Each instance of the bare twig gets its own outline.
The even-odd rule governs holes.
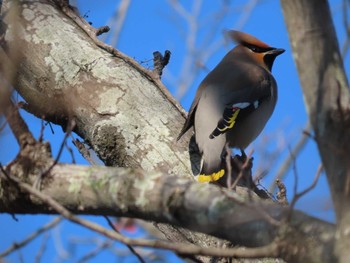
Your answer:
[[[7,121],[6,120],[2,121],[4,120],[1,118],[0,119],[1,122],[3,121],[3,123],[1,123],[0,124],[0,133],[4,130],[7,124]]]
[[[21,251],[21,250],[16,251],[18,252],[18,258],[20,259],[18,259],[20,263],[25,263],[22,252]]]
[[[134,254],[138,259],[141,263],[145,263],[144,259],[141,256],[131,245],[126,244],[126,245],[132,254]],[[116,232],[120,234],[120,232],[118,230],[107,216],[104,216],[104,217],[107,221],[110,227]]]
[[[92,165],[97,165],[97,162],[92,159],[89,149],[85,146],[83,142],[82,143],[79,139],[76,139],[72,140],[72,142],[76,147],[83,157]]]
[[[48,125],[50,128],[52,134],[55,134],[54,130],[52,126],[51,122],[48,121],[45,125],[46,127]]]
[[[343,13],[343,23],[346,34],[346,38],[343,44],[343,46],[341,52],[343,58],[344,60],[350,47],[350,25],[348,19],[348,9],[350,9],[350,1],[346,0],[343,0],[343,7],[342,5]]]
[[[66,145],[66,141],[67,139],[70,135],[75,125],[75,122],[73,118],[72,120],[68,121],[67,129],[63,140],[60,146],[59,151],[53,163],[42,173],[40,175],[36,180],[34,183],[34,187],[35,187],[38,189],[40,189],[43,178],[45,178],[46,175],[49,174],[52,169],[58,162],[62,154],[63,150]]]
[[[45,126],[44,122],[44,118],[41,118],[41,127],[40,132],[38,138],[38,142],[42,143],[43,142],[44,132]]]
[[[241,15],[240,18],[236,24],[236,28],[243,28],[243,27],[248,21],[254,9],[261,0],[250,0],[250,1],[246,3],[240,11]]]
[[[225,148],[226,153],[226,157],[225,159],[226,165],[227,181],[226,180],[227,187],[228,189],[232,189],[232,174],[231,155],[231,150],[229,146],[229,143],[226,143]]]
[[[265,193],[266,199],[270,199],[276,201],[276,199],[273,195],[273,194],[270,193],[267,188],[266,188],[261,184],[259,180],[255,180],[254,183],[256,183],[256,186],[258,186],[263,189],[261,190]]]
[[[311,128],[311,126],[309,122],[308,122],[305,128],[298,141],[295,145],[293,149],[291,150],[289,155],[280,166],[272,183],[269,189],[269,192],[273,193],[275,189],[277,181],[278,180],[282,181],[284,177],[290,168],[294,157],[298,156],[305,146],[308,141]]]
[[[42,240],[41,245],[36,255],[35,256],[35,263],[40,263],[43,255],[47,247],[47,241],[49,236],[47,232],[46,232]]]
[[[323,169],[323,165],[321,163],[318,168],[314,179],[311,185],[304,190],[299,193],[296,193],[293,198],[290,205],[290,212],[292,212],[294,208],[296,202],[303,196],[313,189],[316,185],[321,174]]]
[[[124,24],[125,22],[126,15],[127,15],[131,0],[121,0],[117,9],[111,20],[113,20],[108,23],[112,28],[112,34],[110,38],[110,40],[111,46],[116,47]]]
[[[186,10],[180,1],[167,0],[168,3],[179,17],[184,20],[188,29],[184,35],[182,26],[179,30],[185,40],[186,46],[186,53],[182,62],[181,71],[176,78],[168,74],[170,80],[177,88],[175,96],[180,101],[186,94],[189,88],[193,83],[200,70],[202,70],[209,59],[216,52],[223,47],[225,41],[221,39],[214,41],[215,36],[220,29],[221,22],[227,15],[231,13],[232,9],[227,1],[222,1],[219,10],[213,13],[208,21],[200,21],[199,16],[202,10],[202,0],[192,1],[191,10]],[[242,10],[239,10],[240,17],[233,27],[233,28],[238,29],[242,28],[250,16],[254,8],[260,0],[250,0],[249,2],[244,4]],[[201,42],[198,41],[200,30],[205,27],[205,31],[204,38],[200,37]]]
[[[72,163],[75,164],[76,164],[76,160],[75,159],[73,150],[68,144],[67,139],[65,142],[65,146],[67,150],[70,154],[72,159]],[[70,136],[74,141],[74,139],[71,133],[70,132]]]
[[[19,242],[17,242],[13,244],[8,248],[2,252],[0,254],[0,258],[6,257],[6,256],[22,247],[23,247],[26,245],[41,234],[49,230],[54,227],[59,223],[62,221],[62,217],[56,217],[56,218],[47,224],[42,227],[38,229],[23,240]]]
[[[239,181],[242,177],[249,166],[250,164],[252,155],[254,151],[252,149],[246,157],[246,159],[243,165],[240,169],[240,171],[237,177],[233,183],[230,187],[230,189],[234,189],[237,185]]]
[[[64,138],[60,146],[59,151],[54,161],[54,162],[48,169],[44,174],[46,174],[50,172],[53,167],[57,164],[61,156],[67,139],[70,135],[75,125],[75,121],[73,120],[74,119],[70,120],[68,125],[67,128]]]
[[[293,196],[296,196],[297,195],[298,183],[299,178],[298,173],[296,162],[296,158],[294,154],[292,153],[290,147],[289,150],[292,162],[292,166],[294,178],[295,182],[294,181],[293,192]]]
[[[112,246],[113,246],[114,241],[109,240],[105,240],[102,244],[99,244],[96,248],[92,250],[88,253],[78,260],[77,259],[77,263],[81,263],[86,262],[90,260],[97,255],[103,250]]]

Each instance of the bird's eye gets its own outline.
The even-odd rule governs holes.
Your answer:
[[[258,47],[254,46],[249,46],[249,49],[254,52],[259,52],[260,50]]]

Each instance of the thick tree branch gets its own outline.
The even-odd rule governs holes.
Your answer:
[[[153,73],[142,68],[129,58],[122,54],[90,37],[84,32],[90,32],[82,22],[78,19],[73,20],[66,19],[66,15],[59,11],[56,6],[44,1],[26,1],[25,7],[20,6],[20,15],[17,19],[23,27],[21,35],[14,39],[16,35],[10,30],[6,31],[5,39],[11,49],[13,42],[19,43],[24,58],[18,69],[21,73],[16,80],[15,87],[28,104],[26,108],[39,117],[45,116],[46,119],[65,126],[70,118],[74,117],[77,123],[75,131],[89,143],[104,162],[108,165],[134,167],[140,167],[146,170],[159,170],[172,174],[191,176],[191,168],[188,152],[188,144],[190,133],[180,142],[176,142],[176,138],[184,120],[184,112],[157,78],[152,79]],[[4,17],[5,23],[12,23]],[[35,19],[41,16],[46,19]],[[84,26],[84,31],[78,25]],[[56,32],[51,35],[46,32]],[[112,55],[105,50],[112,51]],[[70,12],[71,17],[75,13]],[[96,47],[97,43],[101,48]]]
[[[8,100],[6,104],[5,113],[6,119],[19,145],[21,149],[24,149],[27,144],[35,142],[35,139],[29,130],[27,125],[21,117],[20,118],[18,107],[15,106],[11,100]]]
[[[275,243],[254,249],[226,249],[226,250],[214,248],[203,248],[187,244],[178,244],[157,240],[133,239],[123,236],[119,232],[106,229],[99,225],[90,221],[85,220],[78,217],[72,213],[52,198],[37,190],[28,184],[22,182],[16,178],[12,177],[6,172],[2,170],[4,172],[1,176],[12,182],[16,183],[18,187],[22,189],[27,193],[39,199],[40,202],[44,202],[46,204],[56,212],[60,214],[64,217],[75,223],[97,232],[112,239],[117,240],[129,245],[142,246],[154,248],[158,248],[169,249],[185,255],[187,254],[198,255],[233,257],[246,257],[251,258],[262,257],[266,257],[270,256],[274,257],[278,257],[278,245]]]
[[[330,224],[323,222],[297,211],[293,212],[290,222],[284,221],[289,213],[288,208],[283,208],[277,205],[257,200],[251,200],[251,196],[244,197],[212,185],[198,183],[185,179],[154,172],[146,174],[141,170],[105,167],[92,167],[72,165],[57,165],[53,167],[50,174],[46,176],[43,182],[44,187],[40,194],[39,199],[28,193],[21,191],[9,200],[6,195],[6,191],[0,191],[0,212],[14,213],[13,205],[21,201],[21,208],[15,207],[16,213],[57,213],[57,205],[51,206],[51,199],[55,200],[75,214],[98,214],[135,217],[142,219],[173,224],[209,234],[229,240],[234,243],[252,247],[266,246],[275,243],[279,248],[278,254],[287,260],[294,262],[331,262],[334,236],[334,227]],[[262,209],[281,224],[277,226],[269,222],[257,207]],[[13,165],[5,172],[14,178],[21,166]],[[33,182],[38,175],[33,174],[27,178],[29,183]],[[2,174],[0,184],[8,183],[6,177]],[[30,191],[27,184],[20,184],[26,191]],[[60,211],[65,217],[69,215]],[[245,199],[248,205],[243,202]]]

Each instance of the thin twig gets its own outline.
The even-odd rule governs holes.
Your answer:
[[[19,263],[25,263],[22,252],[20,251],[22,250],[17,250],[19,259]]]
[[[67,129],[63,140],[60,146],[59,151],[53,163],[42,173],[37,178],[35,182],[34,183],[34,187],[37,187],[35,188],[40,189],[41,187],[41,183],[43,179],[48,174],[49,174],[52,169],[58,162],[61,156],[65,145],[66,145],[66,141],[69,136],[75,125],[75,122],[73,118],[72,120],[68,121]]]
[[[72,163],[75,164],[76,164],[76,159],[75,161],[74,153],[72,149],[68,144],[68,142],[66,139],[65,144],[66,148],[70,154],[72,159]],[[74,140],[74,138],[71,133],[69,134],[72,139]]]
[[[47,234],[45,234],[41,243],[41,245],[36,255],[35,256],[35,263],[40,263],[43,255],[47,247],[47,241],[49,236],[47,232],[45,233]]]
[[[38,229],[23,240],[19,242],[14,243],[8,248],[2,252],[0,254],[0,258],[6,257],[6,256],[22,247],[23,247],[26,245],[41,234],[49,230],[54,227],[59,223],[62,221],[62,217],[57,217],[42,227]]]
[[[44,122],[44,118],[41,118],[41,127],[38,139],[38,142],[42,143],[43,142],[44,132],[45,126]]]
[[[92,165],[97,165],[97,162],[92,159],[89,149],[85,146],[83,142],[82,143],[79,139],[75,139],[73,138],[72,142],[76,147],[82,156]]]
[[[346,34],[346,38],[343,45],[341,52],[341,54],[343,58],[344,61],[350,46],[350,25],[348,19],[348,6],[350,9],[350,0],[348,4],[347,1],[348,0],[343,0],[343,7],[342,5],[343,11],[343,23]]]
[[[0,133],[4,130],[7,125],[7,121],[5,119],[4,122],[0,124]]]
[[[181,67],[181,71],[179,74],[180,77],[178,78],[179,82],[177,85],[177,90],[175,96],[179,101],[183,96],[189,87],[189,83],[192,83],[196,74],[193,74],[196,67],[194,69],[193,66],[197,64],[194,62],[198,61],[198,57],[195,52],[196,48],[196,39],[198,35],[198,31],[199,25],[198,19],[201,9],[202,4],[202,0],[196,0],[192,2],[192,11],[187,11],[182,4],[178,1],[168,1],[169,4],[179,16],[183,18],[187,24],[188,30],[185,37],[184,37],[186,45],[186,51],[185,58],[182,63]]]
[[[130,245],[126,244],[126,245],[132,254],[134,254],[138,259],[141,263],[145,263],[145,261],[137,251]],[[116,232],[120,234],[122,234],[119,231],[114,225],[111,221],[107,216],[104,216],[104,217],[107,221],[110,227]]]
[[[77,263],[81,263],[86,262],[90,260],[94,257],[98,255],[101,251],[107,248],[109,248],[113,246],[114,241],[109,240],[105,240],[102,244],[99,244],[96,248],[92,250],[88,253],[78,260],[77,259]]]
[[[320,164],[318,168],[314,179],[311,185],[304,190],[300,192],[295,194],[291,202],[290,207],[291,212],[294,208],[296,202],[303,196],[313,189],[317,184],[319,178],[322,172],[323,168],[323,164]]]
[[[227,187],[228,189],[232,189],[232,174],[231,155],[231,150],[229,146],[229,145],[228,141],[225,146],[226,156],[225,158],[226,166],[227,179],[226,181]]]
[[[294,210],[293,210],[297,201],[303,196],[310,191],[315,187],[322,172],[323,168],[323,164],[320,164],[317,170],[313,183],[308,187],[306,189],[299,193],[294,194],[294,196],[290,204],[288,213],[287,214],[287,221],[290,221]]]
[[[167,0],[168,4],[172,7],[176,14],[185,21],[188,29],[185,34],[181,34],[186,43],[186,51],[181,67],[181,71],[176,78],[168,73],[167,77],[177,88],[175,96],[180,101],[186,94],[192,84],[194,83],[196,76],[198,76],[199,71],[205,69],[205,65],[208,61],[226,42],[222,39],[212,42],[220,28],[221,22],[228,14],[232,13],[228,1],[222,1],[219,10],[212,15],[209,20],[200,21],[199,19],[202,9],[202,0],[192,1],[193,5],[189,11],[178,1]],[[258,4],[259,0],[251,0],[239,11],[240,17],[233,27],[233,28],[238,29],[242,28],[253,12],[254,7]],[[199,44],[199,33],[202,28],[205,28],[205,32],[204,37],[200,37],[201,42]],[[182,33],[183,27],[178,30]]]
[[[246,159],[242,167],[241,168],[239,173],[237,177],[233,183],[230,187],[230,189],[234,189],[237,185],[240,179],[241,179],[249,165],[251,160],[251,157],[254,151],[252,149],[246,157]]]
[[[298,183],[299,176],[298,175],[297,167],[296,162],[296,158],[294,154],[292,153],[290,148],[289,147],[290,154],[292,161],[292,166],[294,178],[295,182],[294,181],[293,192],[293,196],[296,196],[297,195]]]
[[[54,130],[52,126],[51,122],[47,121],[49,122],[46,122],[45,126],[49,125],[50,129],[52,134],[55,134]]]
[[[120,2],[117,11],[112,19],[116,21],[115,22],[113,26],[112,25],[113,30],[110,43],[114,47],[116,47],[117,43],[118,43],[119,39],[124,23],[126,16],[127,15],[131,0],[123,0],[121,1]]]
[[[280,166],[272,183],[269,189],[269,192],[273,193],[275,189],[276,185],[276,181],[278,180],[282,181],[284,177],[290,168],[294,157],[298,156],[305,146],[308,141],[311,128],[311,124],[308,122],[298,141],[292,150],[290,150],[290,154],[284,161]]]

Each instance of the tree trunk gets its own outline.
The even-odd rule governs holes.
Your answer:
[[[348,81],[345,74],[341,57],[328,3],[326,0],[298,0],[294,1],[282,0],[281,1],[293,51],[293,55],[297,66],[302,87],[307,110],[314,132],[314,138],[317,144],[326,173],[331,192],[337,218],[338,232],[336,246],[336,252],[339,258],[339,262],[350,262],[350,254],[348,250],[350,246],[350,235],[348,230],[350,226],[350,113],[349,109],[350,101]]]

